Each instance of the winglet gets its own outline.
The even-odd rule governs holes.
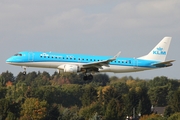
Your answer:
[[[119,51],[114,57],[109,60],[113,60],[112,61],[114,60],[120,55],[121,51]]]

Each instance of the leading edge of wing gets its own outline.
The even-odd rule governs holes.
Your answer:
[[[118,52],[115,56],[107,60],[100,61],[96,62],[93,62],[81,65],[85,68],[89,68],[94,67],[98,68],[103,69],[102,66],[110,67],[109,66],[109,62],[116,60],[116,59],[120,54],[122,52]]]

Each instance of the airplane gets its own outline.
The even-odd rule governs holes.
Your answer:
[[[24,69],[23,73],[25,76],[26,72],[26,68],[29,67],[49,68],[53,68],[57,69],[59,73],[62,72],[76,73],[80,73],[84,74],[83,79],[84,80],[92,80],[93,78],[93,74],[99,72],[112,72],[116,73],[135,72],[160,68],[169,67],[173,65],[172,62],[176,61],[175,60],[171,60],[165,61],[171,41],[172,37],[165,37],[146,55],[141,57],[135,58],[127,58],[119,57],[119,56],[121,52],[118,52],[114,57],[108,56],[96,56],[92,55],[74,54],[59,53],[51,52],[45,52],[25,51],[19,52],[6,60],[6,63],[13,65],[20,66]]]

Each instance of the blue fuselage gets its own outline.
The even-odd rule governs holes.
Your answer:
[[[24,51],[18,53],[6,60],[6,62],[13,65],[30,67],[34,67],[53,68],[58,69],[58,67],[64,64],[84,65],[85,64],[107,60],[111,58],[111,56],[94,56],[90,55],[74,54],[55,53],[51,52],[32,52]],[[116,60],[112,61],[109,63],[109,67],[105,66],[104,66],[100,69],[97,71],[104,72],[113,72],[117,73],[124,72],[132,72],[145,70],[157,68],[157,67],[151,65],[156,63],[159,61],[145,60],[133,58],[122,58],[118,57]]]

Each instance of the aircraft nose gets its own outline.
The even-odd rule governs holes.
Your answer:
[[[6,63],[11,63],[12,62],[12,58],[8,58],[6,61]]]

